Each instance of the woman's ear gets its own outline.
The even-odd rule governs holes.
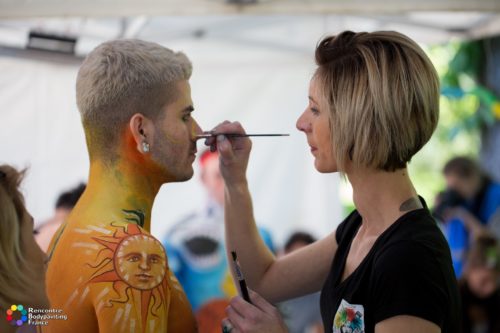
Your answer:
[[[153,126],[151,121],[147,117],[140,113],[136,113],[130,118],[129,125],[130,131],[134,139],[137,146],[138,151],[144,154],[150,153],[151,148],[151,143],[150,141],[153,136]]]

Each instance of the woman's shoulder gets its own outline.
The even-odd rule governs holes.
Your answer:
[[[396,270],[400,267],[404,266],[413,267],[416,269],[445,271],[447,275],[453,275],[450,250],[445,238],[429,211],[424,208],[407,213],[397,221],[385,232],[380,237],[375,246],[377,247],[374,258],[375,266],[392,266]]]
[[[389,248],[396,245],[405,247],[405,244],[423,247],[427,247],[431,249],[440,250],[448,249],[448,245],[444,236],[437,223],[427,208],[422,208],[407,213],[400,217],[381,237],[386,248]]]
[[[392,234],[388,235],[377,251],[374,260],[374,268],[389,271],[397,272],[403,270],[411,272],[417,276],[424,275],[435,275],[435,279],[444,279],[448,281],[455,279],[452,263],[451,254],[449,247],[441,231],[432,218],[429,213],[420,212],[397,227]]]

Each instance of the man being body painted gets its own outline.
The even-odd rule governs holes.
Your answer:
[[[79,71],[76,84],[77,102],[85,132],[90,159],[90,174],[87,188],[68,219],[57,232],[49,249],[50,260],[47,275],[47,291],[52,308],[63,310],[68,320],[51,320],[42,332],[66,333],[109,332],[196,332],[196,325],[190,306],[180,285],[168,267],[166,253],[161,243],[150,234],[150,224],[153,201],[163,183],[185,181],[192,177],[196,148],[196,135],[202,131],[191,115],[193,109],[189,82],[192,66],[185,54],[175,53],[157,44],[136,40],[117,40],[101,44],[87,56]]]

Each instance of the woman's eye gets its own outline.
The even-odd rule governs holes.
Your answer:
[[[189,114],[187,114],[183,116],[182,119],[184,121],[188,121],[191,117],[191,115]]]
[[[311,112],[315,115],[317,115],[321,112],[319,110],[313,107],[310,108]]]

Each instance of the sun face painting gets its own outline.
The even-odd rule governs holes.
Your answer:
[[[114,262],[115,270],[123,281],[127,283],[132,287],[142,290],[149,290],[159,285],[165,276],[166,270],[166,256],[163,248],[159,241],[148,235],[134,235],[124,238],[116,249],[116,253],[114,257]]]
[[[149,234],[144,234],[138,226],[133,224],[115,225],[116,229],[112,236],[92,237],[96,242],[103,246],[97,254],[96,263],[89,263],[88,266],[96,269],[88,283],[111,282],[113,289],[117,294],[117,298],[108,298],[104,303],[103,308],[111,308],[120,304],[130,303],[131,299],[140,300],[140,314],[143,328],[147,326],[148,314],[158,318],[158,310],[163,307],[166,298],[164,294],[166,289],[167,261],[166,253],[161,243]]]

